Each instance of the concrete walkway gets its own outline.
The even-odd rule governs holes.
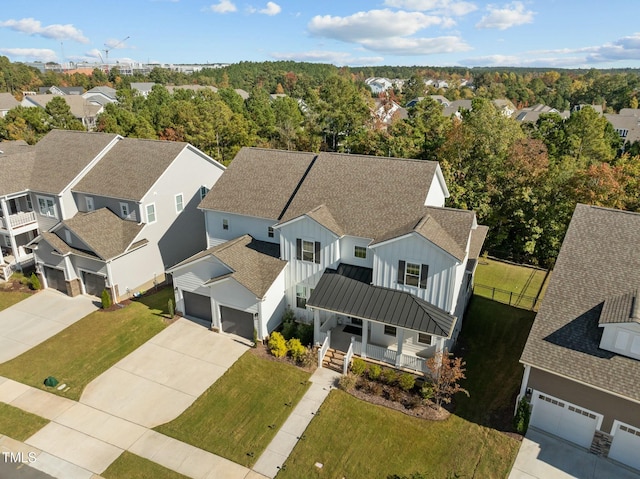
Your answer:
[[[253,470],[269,478],[274,478],[287,459],[316,413],[328,395],[332,387],[335,387],[340,374],[329,369],[318,368],[310,378],[312,383],[307,391],[254,466]]]
[[[98,302],[94,303],[95,298],[81,295],[72,298],[57,291],[48,289],[39,292],[24,300],[11,306],[0,312],[0,364],[16,357],[58,333],[85,316],[98,309]]]
[[[640,479],[640,473],[634,471],[614,462],[590,453],[585,449],[571,444],[563,440],[534,429],[530,428],[522,442],[512,470],[508,479],[599,479],[604,478],[627,479]]]
[[[175,419],[215,382],[250,347],[225,335],[213,333],[187,319],[181,318],[175,322],[103,373],[86,386],[80,399],[81,403],[148,428],[152,428]]]

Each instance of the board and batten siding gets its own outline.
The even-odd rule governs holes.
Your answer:
[[[369,268],[373,268],[373,262],[374,252],[368,249],[368,246],[371,241],[370,239],[362,238],[351,236],[343,236],[340,240],[340,262],[352,265]],[[355,249],[356,245],[367,249],[366,258],[359,258],[355,256]]]
[[[453,301],[456,275],[457,260],[426,240],[414,235],[410,235],[375,247],[375,252],[373,272],[373,285],[386,287],[408,292],[448,312],[452,312],[454,307]],[[427,289],[398,284],[398,264],[399,260],[428,266]]]
[[[267,242],[275,243],[279,243],[279,231],[274,229],[274,238],[268,237],[268,229],[278,222],[277,220],[260,218],[216,211],[212,210],[205,210],[207,230],[207,243],[208,247],[212,247],[227,241],[246,234],[250,235],[255,239]],[[223,220],[227,219],[228,229],[223,229]]]
[[[260,338],[264,338],[274,330],[281,322],[286,308],[285,289],[285,269],[283,269],[269,288],[264,298],[259,307],[260,315],[260,325],[261,331],[259,332]]]

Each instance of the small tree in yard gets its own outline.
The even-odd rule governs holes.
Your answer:
[[[36,291],[41,289],[41,284],[38,276],[34,273],[33,272],[30,278],[30,283],[31,289],[36,290]]]
[[[446,349],[442,352],[438,353],[427,361],[427,367],[431,375],[431,380],[433,388],[432,392],[435,403],[439,407],[444,403],[449,404],[453,395],[459,392],[463,392],[468,396],[468,391],[459,385],[459,381],[465,378],[465,364],[461,358],[454,358]]]
[[[102,292],[101,296],[102,308],[106,309],[110,308],[112,304],[111,297],[108,290],[105,288]]]

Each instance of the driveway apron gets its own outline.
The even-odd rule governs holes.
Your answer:
[[[72,298],[54,290],[44,290],[0,312],[0,363],[13,359],[28,350],[58,333],[98,308],[95,298],[81,295]]]
[[[151,428],[175,419],[203,393],[248,349],[247,345],[234,340],[227,336],[211,332],[201,326],[181,318],[136,350],[111,367],[88,385],[81,396],[80,402],[145,427]]]

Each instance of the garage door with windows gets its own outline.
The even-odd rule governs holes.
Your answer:
[[[67,292],[65,277],[64,271],[52,267],[44,266],[44,272],[48,287],[57,290],[66,294]]]
[[[100,275],[84,271],[82,273],[82,279],[85,289],[85,294],[96,296],[100,296],[105,288],[105,277]]]
[[[640,470],[640,428],[633,427],[618,421],[614,421],[613,433],[613,437],[608,457],[634,468]]]
[[[194,319],[211,324],[212,320],[211,298],[207,296],[201,295],[195,293],[184,291],[183,295],[185,311],[185,315]]]
[[[594,434],[602,421],[602,415],[537,391],[533,391],[532,410],[530,425],[586,448],[590,448]]]

